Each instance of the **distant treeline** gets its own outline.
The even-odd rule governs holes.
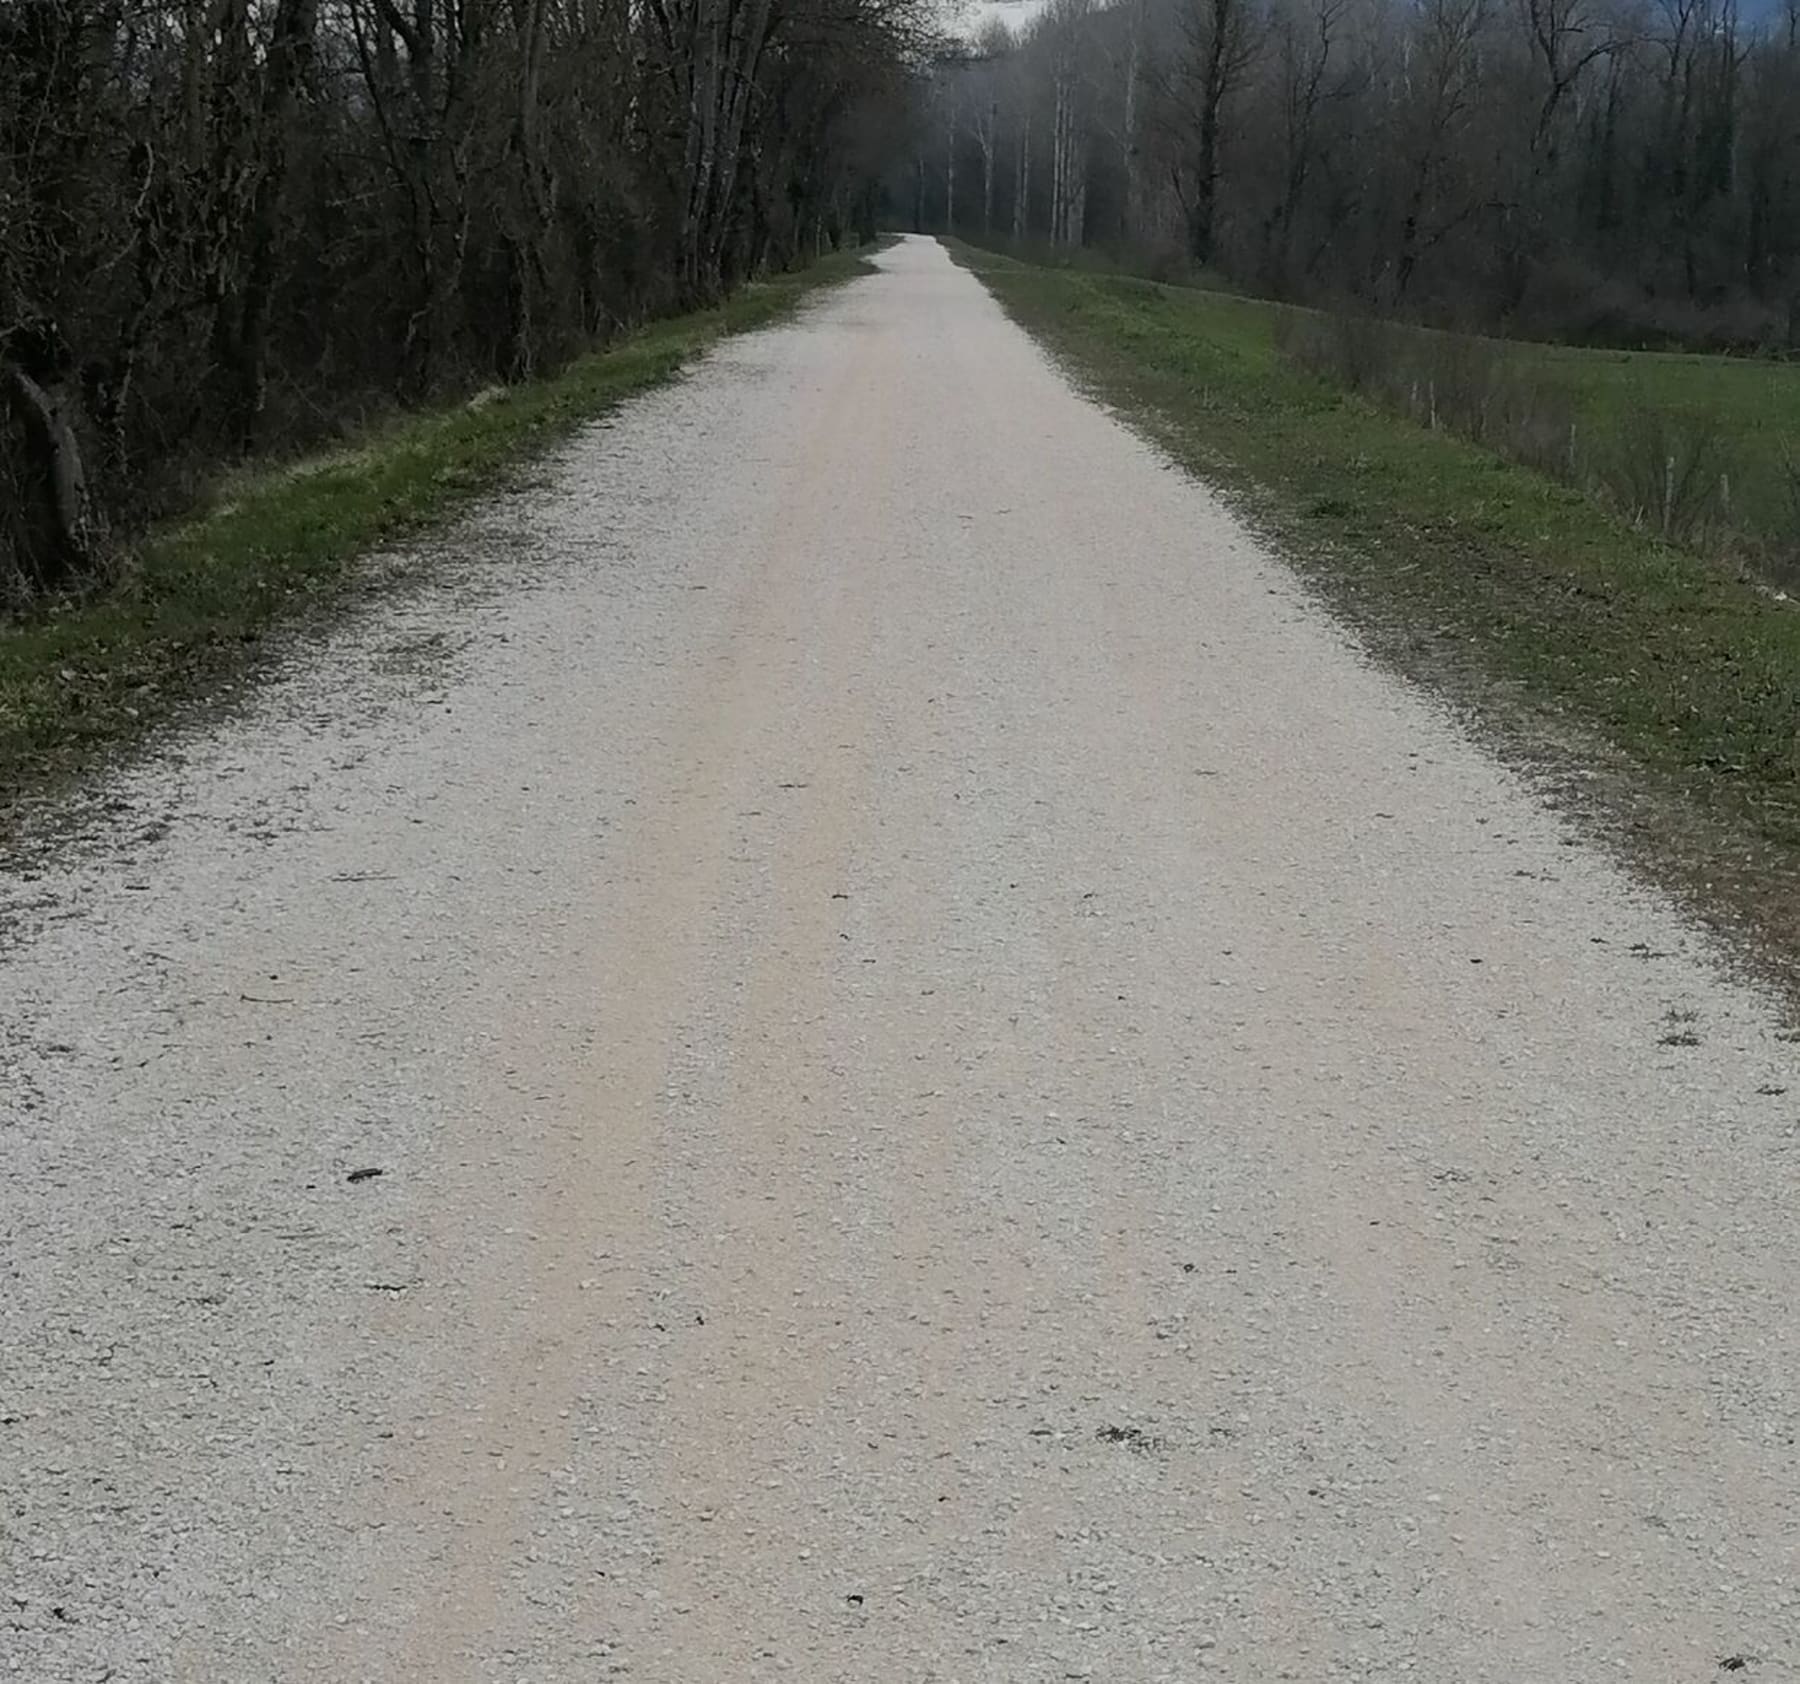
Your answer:
[[[924,38],[916,0],[8,0],[0,6],[0,610],[104,570],[115,530],[168,504],[220,459],[318,436],[369,410],[534,374],[650,315],[715,299],[738,279],[873,228],[874,182]]]
[[[1203,268],[1273,296],[1319,302],[1348,300],[1436,322],[1603,343],[1800,347],[1800,0],[1752,24],[1722,0],[1114,0],[1055,0],[1020,37],[991,25],[967,53],[942,57],[915,103],[912,154],[889,174],[889,195],[924,226],[1132,252],[1168,271]]]

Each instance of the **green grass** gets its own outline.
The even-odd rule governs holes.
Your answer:
[[[1056,245],[1040,237],[1016,240],[999,232],[987,237],[958,236],[956,246],[1008,258],[1037,267],[1069,270],[1094,276],[1121,278],[1133,277],[1163,284],[1236,294],[1240,291],[1220,272],[1197,264],[1178,247],[1154,255],[1093,245]]]
[[[1800,465],[1800,364],[1758,357],[1675,352],[1606,350],[1518,340],[1487,340],[1513,377],[1540,380],[1564,398],[1578,426],[1585,478],[1601,479],[1608,454],[1631,445],[1621,437],[1635,415],[1654,410],[1679,429],[1696,427],[1713,437],[1719,464],[1730,476],[1730,522],[1761,564],[1773,562],[1781,573],[1800,572],[1800,485],[1790,485],[1789,461]],[[1136,260],[1083,247],[1061,248],[994,240],[980,242],[979,262],[999,256],[1046,268],[1069,269],[1126,281],[1130,277],[1210,292],[1237,294],[1238,290],[1208,271],[1162,274]],[[1250,301],[1256,314],[1272,323],[1280,313],[1311,314],[1262,301]]]
[[[1526,368],[1539,368],[1570,396],[1584,435],[1598,449],[1608,448],[1635,409],[1655,409],[1681,425],[1697,425],[1716,434],[1722,463],[1730,473],[1733,519],[1749,533],[1788,552],[1800,547],[1800,513],[1790,496],[1786,464],[1790,454],[1800,459],[1800,366],[1771,360],[1674,353],[1598,351],[1565,346],[1516,346],[1512,352]]]
[[[665,320],[578,361],[553,378],[506,389],[484,403],[409,415],[314,459],[239,475],[220,486],[203,510],[144,539],[116,589],[64,604],[35,620],[0,627],[0,831],[8,799],[84,769],[186,703],[249,671],[266,632],[346,603],[358,580],[357,560],[372,548],[442,522],[474,497],[497,488],[523,459],[633,395],[666,380],[727,334],[766,325],[791,313],[809,292],[864,270],[862,258],[843,252],[797,273],[746,286],[717,309]]]
[[[1370,406],[1294,366],[1276,347],[1276,306],[1217,293],[1035,266],[964,247],[956,253],[1075,374],[1197,472],[1224,489],[1392,664],[1474,706],[1491,727],[1540,765],[1580,762],[1625,775],[1609,815],[1626,814],[1642,860],[1716,911],[1744,915],[1791,956],[1800,945],[1800,612],[1727,570],[1648,538],[1572,487]],[[1786,370],[1684,357],[1628,359],[1545,349],[1580,370],[1589,402],[1604,411],[1648,377],[1677,399],[1724,409],[1747,434],[1770,409],[1800,412],[1800,386]]]

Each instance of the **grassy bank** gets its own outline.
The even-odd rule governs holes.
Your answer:
[[[1229,492],[1385,659],[1468,704],[1512,752],[1554,772],[1592,818],[1611,822],[1644,863],[1715,915],[1752,924],[1779,956],[1800,954],[1800,611],[1726,569],[1653,539],[1572,486],[1386,412],[1301,369],[1278,348],[1280,311],[1257,301],[1121,277],[1052,270],[965,248],[957,254],[1086,384],[1142,426],[1182,462]],[[1693,369],[1696,359],[1666,359],[1714,402],[1740,378],[1746,406],[1781,369]],[[1605,380],[1594,375],[1589,388],[1599,406]]]
[[[1800,593],[1800,365],[1765,357],[1589,348],[1450,333],[1264,303],[1282,349],[1301,364],[1410,417],[1467,434],[1478,410],[1477,441],[1565,478],[1649,526]],[[1215,292],[1237,292],[1221,278],[1175,260],[984,240],[986,253],[1040,267],[1168,283]],[[1670,488],[1679,491],[1674,510],[1664,506]],[[1672,458],[1677,484],[1666,479]]]
[[[862,271],[863,259],[844,252],[803,271],[745,287],[719,308],[657,323],[545,380],[492,393],[489,400],[407,416],[314,459],[242,474],[219,486],[206,508],[144,540],[115,590],[63,605],[28,623],[0,626],[0,829],[9,800],[93,763],[192,699],[250,670],[266,632],[343,604],[357,580],[356,561],[372,548],[442,522],[475,496],[495,489],[523,459],[633,395],[669,378],[725,335],[781,320],[810,292]]]
[[[1652,533],[1781,587],[1800,585],[1800,370],[1778,361],[1679,354],[1585,350],[1451,334],[1362,317],[1272,309],[1277,344],[1298,365],[1411,421],[1459,435],[1573,485]]]
[[[1729,476],[1728,506],[1719,512],[1725,520],[1764,543],[1785,564],[1800,552],[1800,488],[1791,469],[1800,457],[1800,365],[1769,360],[1676,353],[1621,353],[1548,346],[1529,347],[1529,361],[1565,390],[1585,432],[1600,448],[1628,449],[1633,422],[1649,412],[1665,418],[1679,436],[1710,442],[1719,473]]]

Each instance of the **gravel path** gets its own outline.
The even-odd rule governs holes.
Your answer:
[[[1800,1063],[1769,1002],[1721,976],[1697,933],[1582,845],[1430,705],[1372,669],[1215,501],[1070,389],[936,246],[909,240],[795,326],[740,341],[584,438],[446,542],[432,587],[390,599],[221,723],[116,781],[112,811],[80,861],[6,888],[13,942],[0,971],[0,1669],[27,1680],[634,1681],[651,1684],[1428,1679],[1433,1684],[1675,1684],[1800,1678]]]

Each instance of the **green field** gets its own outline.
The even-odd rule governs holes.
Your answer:
[[[767,324],[790,313],[811,290],[864,271],[864,259],[846,251],[802,271],[744,287],[719,308],[658,322],[544,380],[492,392],[486,401],[409,415],[323,454],[285,466],[247,471],[221,482],[203,509],[143,540],[116,588],[0,628],[0,839],[4,838],[9,800],[90,764],[191,700],[250,670],[265,632],[341,605],[359,584],[358,559],[371,549],[447,519],[474,496],[497,488],[519,462],[636,393],[667,379],[726,334]]]
[[[1800,365],[1769,360],[1658,352],[1619,352],[1536,345],[1508,348],[1522,365],[1540,369],[1573,397],[1586,437],[1599,442],[1615,438],[1632,413],[1652,410],[1669,417],[1680,427],[1700,427],[1716,437],[1720,464],[1731,481],[1730,518],[1749,534],[1770,544],[1785,563],[1788,550],[1800,554],[1800,510],[1789,491],[1788,460],[1800,461]]]
[[[1299,368],[1278,346],[1278,309],[1228,294],[1044,267],[962,247],[957,254],[1078,378],[1234,500],[1389,663],[1473,709],[1492,736],[1518,758],[1557,776],[1592,821],[1611,824],[1641,863],[1727,920],[1748,921],[1782,955],[1800,955],[1800,612],[1734,569],[1648,536],[1573,485],[1397,416]],[[1717,412],[1774,478],[1780,464],[1780,417],[1800,413],[1800,379],[1779,368],[1683,357],[1633,357],[1533,348],[1556,375],[1571,380],[1593,431],[1623,425],[1646,380],[1671,401]]]
[[[1386,330],[1393,345],[1447,343],[1478,349],[1512,379],[1541,388],[1577,425],[1575,476],[1601,492],[1617,455],[1634,441],[1620,438],[1648,413],[1664,419],[1674,442],[1704,435],[1714,471],[1726,477],[1724,504],[1709,511],[1712,529],[1700,536],[1711,554],[1800,579],[1800,365],[1763,358],[1652,351],[1621,351],[1470,337],[1390,325]],[[1202,292],[1213,311],[1214,331],[1252,348],[1274,348],[1281,322],[1317,318],[1314,312],[1241,297],[1216,275],[1188,272],[1168,277],[1173,295]],[[1040,268],[1117,282],[1125,290],[1154,277],[1133,271],[1102,251],[1007,244],[982,253],[981,262],[1002,257]]]

